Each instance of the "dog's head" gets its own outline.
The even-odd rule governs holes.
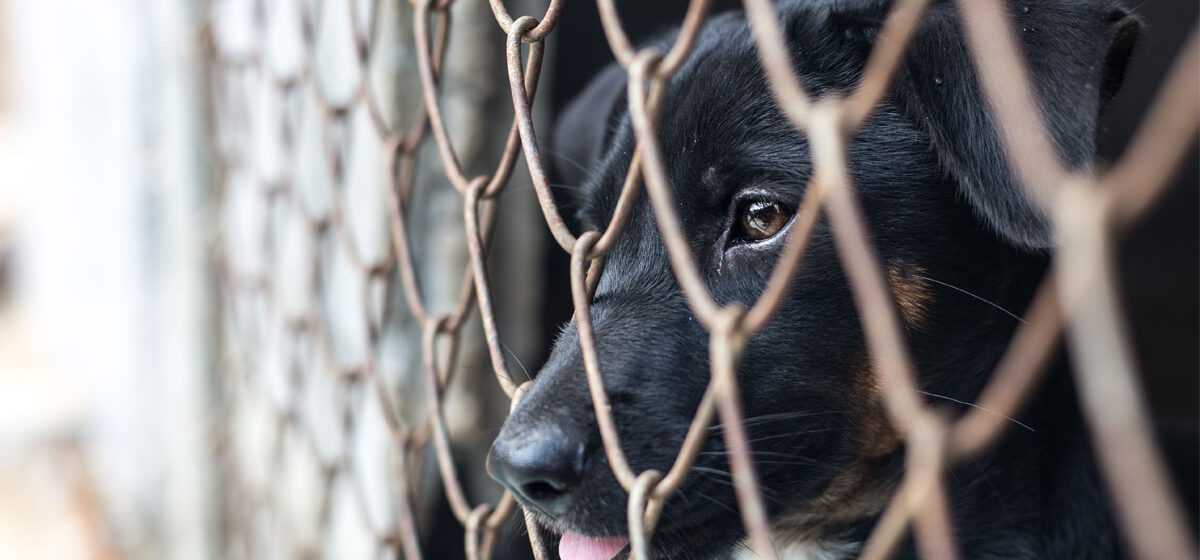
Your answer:
[[[1054,242],[1049,223],[1022,195],[1018,180],[1008,168],[952,2],[941,1],[926,14],[889,95],[847,149],[848,164],[920,372],[920,387],[933,397],[973,401],[1010,337]],[[753,457],[770,516],[797,538],[817,538],[832,525],[854,523],[877,515],[900,464],[902,443],[888,427],[854,303],[827,224],[818,226],[787,299],[763,331],[748,342],[737,370]],[[778,111],[758,61],[754,39],[740,13],[709,19],[691,56],[668,85],[657,127],[678,213],[707,287],[718,302],[752,304],[762,291],[786,239],[812,170],[807,140]],[[672,272],[648,202],[644,196],[609,256],[591,308],[599,362],[625,452],[635,471],[670,469],[709,380],[708,335],[691,314]],[[505,425],[489,456],[489,468],[551,532],[564,534],[564,556],[608,558],[626,530],[626,497],[609,470],[589,397],[576,328],[566,325],[547,363]],[[1126,11],[1104,2],[1057,0],[1010,7],[1048,125],[1063,159],[1078,168],[1092,164],[1099,109],[1120,81],[1138,25]],[[559,120],[556,146],[562,182],[580,187],[578,219],[581,228],[603,230],[613,212],[635,143],[625,104],[625,73],[615,66],[601,73]],[[780,15],[800,79],[815,96],[846,94],[856,86],[890,3],[813,1],[781,4]],[[716,425],[686,481],[668,503],[653,542],[662,557],[719,555],[744,537],[720,430]]]

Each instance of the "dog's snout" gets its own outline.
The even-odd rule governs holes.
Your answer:
[[[555,424],[543,424],[538,426],[510,434],[502,433],[492,447],[487,463],[489,474],[524,500],[551,515],[559,515],[569,507],[573,489],[582,481],[585,458],[585,443],[582,437],[574,437]]]

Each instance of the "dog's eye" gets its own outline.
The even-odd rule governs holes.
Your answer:
[[[765,240],[779,233],[787,224],[790,218],[791,212],[781,204],[770,201],[758,199],[745,202],[739,208],[736,220],[737,235],[740,239],[750,242]]]

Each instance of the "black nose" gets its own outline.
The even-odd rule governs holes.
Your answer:
[[[581,482],[585,460],[585,445],[581,438],[569,436],[558,424],[544,424],[526,429],[504,430],[493,445],[487,463],[489,474],[525,501],[551,515],[562,514],[569,506],[572,491]]]

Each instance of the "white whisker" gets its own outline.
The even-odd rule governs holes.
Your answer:
[[[988,305],[1016,320],[1022,323],[1027,322],[1020,316],[995,302],[982,297],[963,288],[920,274],[914,274],[913,276],[945,287],[961,293]]]
[[[931,397],[943,399],[948,401],[978,409],[995,416],[1001,416],[1000,414],[987,408],[974,403],[957,399],[952,397],[921,390],[921,394]],[[1011,422],[1031,432],[1037,432],[1034,428],[1010,416],[1002,416]]]

